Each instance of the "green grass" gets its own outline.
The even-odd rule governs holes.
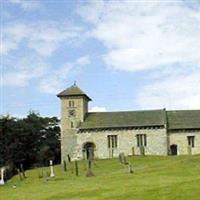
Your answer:
[[[119,163],[118,159],[104,160],[97,160],[95,165],[93,167],[94,177],[85,177],[86,171],[86,161],[79,161],[80,176],[76,177],[72,170],[73,162],[70,170],[65,173],[61,165],[56,166],[55,169],[56,178],[53,178],[46,182],[44,179],[38,179],[38,172],[40,169],[31,170],[26,172],[28,178],[24,181],[20,181],[18,176],[13,177],[5,186],[0,186],[0,199],[5,200],[189,200],[200,200],[200,155],[196,156],[164,157],[153,156],[139,157],[129,157],[128,160],[133,163],[135,173],[130,175],[128,172],[128,167]],[[13,185],[17,185],[14,190]]]

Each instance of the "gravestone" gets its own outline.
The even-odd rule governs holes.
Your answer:
[[[53,166],[53,162],[54,161],[50,160],[50,177],[55,177]]]
[[[67,156],[68,158],[68,162],[71,163],[71,158],[69,154]]]
[[[79,174],[78,166],[78,162],[79,161],[75,160],[75,168],[76,176],[80,175]]]
[[[4,174],[5,168],[1,168],[1,174],[0,185],[4,185],[5,184],[4,179]]]
[[[64,171],[66,172],[67,170],[67,164],[65,160],[63,162]]]
[[[119,159],[120,163],[128,165],[126,164],[128,164],[125,154],[123,152],[119,154]]]
[[[134,171],[133,172],[133,167],[131,163],[128,164],[129,172],[129,173],[133,173]]]
[[[88,159],[88,169],[86,175],[88,177],[94,176],[93,172],[92,171],[92,167],[93,153],[93,149],[91,146],[88,150],[89,154]]]
[[[23,164],[20,164],[20,168],[24,179],[27,178],[25,174],[24,167],[23,169]]]
[[[122,156],[120,152],[119,157],[119,161],[122,165]]]

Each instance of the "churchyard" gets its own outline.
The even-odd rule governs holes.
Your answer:
[[[87,177],[88,165],[87,161],[70,162],[72,163],[67,162],[65,167],[62,165],[57,165],[53,167],[39,168],[26,171],[26,178],[20,180],[19,175],[14,176],[11,180],[7,181],[4,185],[0,185],[0,199],[5,200],[123,200],[189,200],[200,200],[200,155],[194,156],[165,156],[141,156],[129,157],[124,161],[123,157],[113,159],[99,160],[92,162],[92,172],[94,176]],[[78,166],[78,174],[77,171],[77,164]]]

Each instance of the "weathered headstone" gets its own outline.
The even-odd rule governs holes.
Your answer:
[[[20,168],[24,179],[27,178],[25,174],[24,167],[23,169],[23,164],[20,164]]]
[[[128,164],[129,169],[129,173],[133,173],[134,171],[133,172],[133,167],[131,163]]]
[[[53,162],[54,161],[50,160],[50,177],[55,177],[53,166]]]
[[[38,168],[38,178],[40,179],[44,177],[44,171],[42,167],[40,165],[40,168]]]
[[[1,168],[1,174],[0,185],[4,185],[5,184],[4,179],[4,174],[5,168]]]
[[[119,159],[120,163],[124,164],[128,164],[125,154],[123,152],[119,154]]]
[[[64,159],[63,164],[64,171],[67,171],[67,164],[65,160]]]
[[[68,158],[68,162],[71,163],[71,158],[69,154],[67,156]]]
[[[94,176],[93,172],[92,171],[92,167],[93,153],[93,149],[91,146],[88,150],[89,153],[88,158],[88,169],[86,175],[87,177]]]
[[[122,155],[122,153],[120,153],[119,156],[119,161],[122,165],[123,164]]]
[[[78,162],[79,161],[75,160],[75,168],[76,176],[80,175],[79,174],[78,166]]]

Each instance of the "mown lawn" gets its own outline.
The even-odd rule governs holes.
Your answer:
[[[136,157],[129,157],[128,160],[133,164],[135,173],[131,174],[128,173],[128,166],[119,163],[118,159],[104,160],[97,160],[93,166],[94,177],[85,177],[86,171],[86,161],[79,161],[80,176],[76,177],[74,171],[72,174],[72,170],[74,163],[71,164],[70,169],[65,173],[61,165],[55,167],[56,178],[53,178],[48,181],[38,178],[38,171],[42,169],[31,170],[26,172],[28,178],[21,182],[17,176],[8,181],[5,186],[0,186],[0,199],[5,200],[190,200],[200,200],[200,155],[195,156],[163,157],[154,156]],[[12,187],[16,184],[16,188]]]

